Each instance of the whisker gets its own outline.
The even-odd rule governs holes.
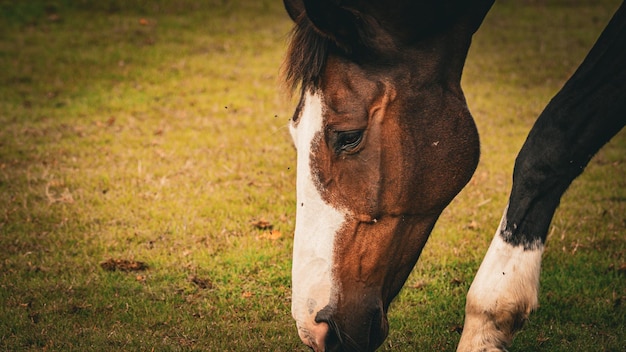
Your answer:
[[[349,351],[358,352],[362,350],[361,346],[358,345],[353,339],[346,335],[346,342],[343,344],[345,351]]]
[[[333,319],[329,319],[327,322],[331,331],[333,331],[342,347],[342,350],[348,351],[352,351],[357,352],[361,350],[361,348],[355,340],[346,333],[341,331],[338,325]]]
[[[334,332],[338,339],[341,345],[342,343],[343,345],[343,339],[342,334],[338,326],[334,320],[335,319],[329,319],[328,321],[329,329]]]

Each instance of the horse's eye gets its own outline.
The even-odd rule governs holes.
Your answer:
[[[346,153],[354,152],[360,144],[362,140],[363,134],[363,130],[355,130],[353,131],[345,131],[337,132],[336,140],[334,148],[338,152],[348,152]]]

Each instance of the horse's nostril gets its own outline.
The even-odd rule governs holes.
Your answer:
[[[341,333],[333,318],[333,313],[331,308],[327,306],[316,314],[315,321],[317,323],[326,325],[327,327],[326,335],[324,337],[324,352],[330,352],[343,351],[343,343]]]
[[[332,316],[333,312],[331,307],[330,306],[326,306],[317,313],[315,317],[315,323],[319,323],[323,322],[328,324],[332,320]]]

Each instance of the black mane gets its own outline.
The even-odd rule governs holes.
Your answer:
[[[372,16],[362,13],[352,19],[354,26],[343,39],[334,35],[326,36],[316,29],[304,11],[295,21],[294,27],[291,33],[289,47],[283,68],[283,75],[287,85],[292,93],[300,85],[303,90],[318,87],[320,78],[325,67],[329,54],[339,55],[357,64],[382,60],[380,63],[389,62],[390,58],[388,54],[397,52],[396,43],[381,27],[377,20]]]
[[[301,15],[298,20],[293,29],[290,38],[289,48],[284,63],[284,78],[289,89],[293,92],[300,85],[303,90],[310,88],[318,88],[319,80],[327,60],[329,52],[334,45],[331,40],[319,34],[305,15]]]

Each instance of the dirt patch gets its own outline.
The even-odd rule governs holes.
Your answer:
[[[201,278],[197,276],[190,277],[190,281],[201,289],[211,289],[213,288],[213,284],[209,279],[205,278]]]
[[[109,259],[105,261],[100,263],[100,265],[104,270],[109,271],[115,271],[117,270],[126,272],[137,271],[142,271],[148,269],[148,265],[146,263],[138,261],[122,259]]]

